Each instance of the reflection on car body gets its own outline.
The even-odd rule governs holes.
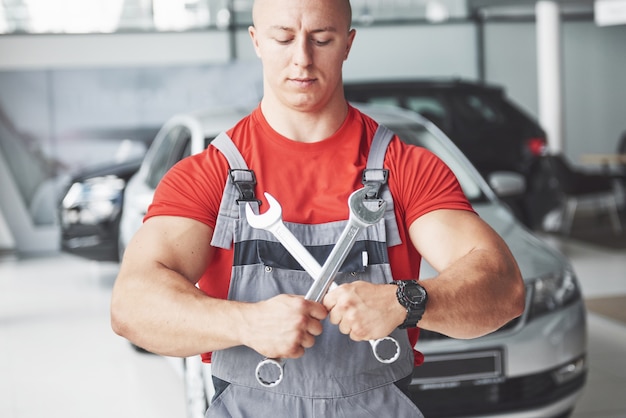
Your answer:
[[[584,386],[587,371],[586,356],[586,315],[577,278],[568,260],[533,235],[520,224],[458,148],[432,123],[416,113],[398,108],[357,105],[362,111],[396,132],[404,141],[428,148],[445,161],[455,173],[464,191],[477,211],[506,241],[519,264],[527,289],[526,307],[523,315],[491,334],[471,340],[457,340],[432,332],[422,331],[417,347],[425,356],[425,364],[414,369],[410,390],[410,397],[428,417],[550,417],[563,416],[572,410]],[[158,181],[175,162],[187,155],[199,152],[220,132],[232,126],[250,110],[236,110],[208,111],[176,116],[164,125],[148,153],[139,172],[129,181],[125,191],[124,208],[120,225],[120,246],[124,246],[139,227]],[[174,361],[184,377],[189,417],[202,417],[212,393],[210,381],[210,366],[199,362],[197,357]],[[421,277],[433,277],[436,273],[425,261],[422,265]]]

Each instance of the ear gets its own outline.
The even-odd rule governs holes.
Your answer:
[[[248,29],[249,34],[252,41],[253,46],[255,50],[257,57],[261,58],[260,49],[259,50],[258,40],[256,36],[257,35],[255,26],[249,26]]]
[[[356,35],[356,29],[351,29],[349,32],[348,36],[348,40],[345,53],[344,60],[344,62],[348,58],[354,39]]]

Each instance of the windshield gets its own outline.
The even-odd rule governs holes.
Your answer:
[[[406,125],[398,126],[389,126],[404,142],[426,148],[435,154],[445,162],[455,174],[467,198],[472,202],[486,199],[476,179],[475,174],[468,169],[468,162],[458,158],[451,152],[448,144],[437,137],[425,127],[419,124],[415,124],[410,126]]]

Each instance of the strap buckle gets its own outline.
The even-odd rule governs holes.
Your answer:
[[[239,192],[239,199],[236,200],[236,203],[245,202],[257,202],[261,205],[261,200],[256,199],[255,190],[255,185],[257,184],[256,177],[253,171],[248,169],[229,169],[229,176],[232,183],[237,189]]]
[[[368,188],[368,190],[366,193],[365,199],[379,199],[380,191],[381,187],[387,184],[389,175],[389,169],[381,169],[375,168],[373,169],[364,169],[362,176],[362,182],[364,186]]]

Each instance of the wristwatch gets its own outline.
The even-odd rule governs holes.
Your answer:
[[[399,303],[407,309],[407,315],[404,322],[398,327],[401,329],[414,328],[421,319],[425,311],[428,298],[427,290],[419,284],[417,280],[396,280],[391,283],[397,285],[396,295]]]

